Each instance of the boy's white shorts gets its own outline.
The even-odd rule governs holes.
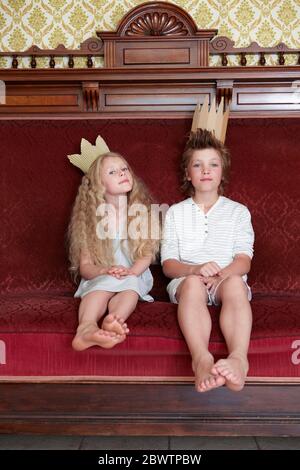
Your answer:
[[[176,293],[177,289],[180,284],[186,277],[186,276],[182,277],[173,279],[168,285],[167,288],[168,295],[169,293],[170,301],[173,303],[178,304],[178,302],[176,298]],[[207,305],[209,306],[213,305],[216,306],[220,305],[217,300],[216,296],[218,288],[223,281],[225,279],[221,279],[214,290],[212,291],[207,290],[208,298]],[[250,286],[248,285],[246,281],[244,281],[245,284],[247,288],[248,294],[248,299],[250,302],[252,298],[252,294]]]

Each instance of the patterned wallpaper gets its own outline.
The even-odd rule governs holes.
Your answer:
[[[42,48],[54,48],[61,43],[70,48],[75,48],[86,39],[94,35],[96,30],[115,30],[121,18],[133,7],[144,2],[144,0],[0,0],[0,50],[4,51],[17,50],[27,50],[33,43]],[[247,46],[251,41],[256,41],[263,46],[270,46],[283,41],[289,46],[295,48],[300,47],[300,0],[173,0],[172,2],[186,10],[194,19],[199,28],[217,28],[220,35],[228,36],[236,42],[236,46]],[[0,58],[0,67],[10,67],[11,58]],[[66,66],[67,59],[57,57],[56,62],[58,68]],[[85,58],[78,58],[75,62],[75,67],[84,66]],[[42,67],[47,66],[48,61],[45,57],[38,62],[38,66]],[[28,59],[19,59],[19,66],[28,67]],[[288,56],[285,63],[292,64],[297,59],[293,56]],[[248,64],[254,64],[257,58],[249,56]],[[102,66],[101,59],[97,59],[95,66]],[[268,62],[273,63],[277,58],[270,56]],[[217,64],[217,56],[212,61],[212,66]]]

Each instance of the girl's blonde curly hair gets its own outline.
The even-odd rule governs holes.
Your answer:
[[[67,235],[70,265],[69,269],[74,280],[76,281],[79,273],[80,263],[80,256],[82,251],[88,251],[94,264],[105,267],[109,267],[115,263],[113,252],[114,254],[113,240],[108,238],[102,239],[97,236],[97,225],[99,221],[96,214],[98,205],[105,203],[104,193],[105,189],[101,181],[101,170],[104,159],[108,157],[118,157],[122,159],[128,167],[133,179],[133,185],[131,190],[127,195],[127,201],[128,213],[132,204],[143,204],[147,209],[148,238],[131,239],[128,229],[131,220],[135,217],[128,215],[127,220],[128,245],[129,255],[133,262],[139,258],[149,256],[154,260],[159,248],[159,239],[154,239],[149,236],[151,224],[156,223],[151,218],[151,205],[153,201],[144,183],[135,175],[127,161],[119,153],[109,152],[98,157],[91,166],[88,172],[83,177],[73,207]]]

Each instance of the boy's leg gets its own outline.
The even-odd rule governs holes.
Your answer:
[[[222,385],[225,383],[225,379],[218,374],[214,375],[211,372],[214,361],[213,357],[208,350],[209,341],[211,329],[211,318],[207,306],[207,292],[205,286],[199,277],[195,275],[191,275],[186,277],[177,288],[176,296],[179,303],[178,308],[178,319],[181,330],[184,336],[192,356],[192,364],[195,375],[195,384],[197,391],[203,392]]]
[[[248,297],[247,288],[241,276],[233,275],[223,281],[217,289],[217,300],[223,303],[220,316],[220,326],[227,345],[229,354],[227,358],[219,360],[213,367],[212,372],[221,374],[226,380],[226,385],[233,390],[238,391],[243,388],[246,376],[249,368],[247,356],[249,346],[252,323],[252,313]]]
[[[101,327],[105,330],[114,332],[118,334],[127,334],[129,330],[125,322],[134,310],[136,307],[138,300],[138,295],[135,291],[131,290],[127,290],[116,294],[110,300],[108,304],[108,315],[104,319]]]
[[[84,296],[81,301],[79,309],[79,323],[76,334],[73,340],[72,345],[74,349],[80,351],[92,346],[97,345],[106,348],[110,348],[117,344],[125,339],[125,336],[118,335],[114,333],[107,332],[99,329],[97,322],[104,314],[107,308],[107,304],[109,300],[114,294],[114,293],[103,291],[94,291]]]

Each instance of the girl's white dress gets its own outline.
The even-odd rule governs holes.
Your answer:
[[[153,302],[155,300],[147,293],[153,288],[153,278],[150,269],[148,268],[139,276],[130,275],[120,279],[110,275],[101,275],[88,281],[82,278],[78,288],[73,297],[82,297],[91,292],[99,290],[113,292],[119,292],[127,290],[132,290],[138,293],[140,301],[141,300],[149,302]],[[127,267],[132,267],[132,262],[126,252],[126,240],[124,243],[125,247],[122,251],[122,247],[119,237],[113,240],[115,252],[114,255],[116,265],[121,265]]]

